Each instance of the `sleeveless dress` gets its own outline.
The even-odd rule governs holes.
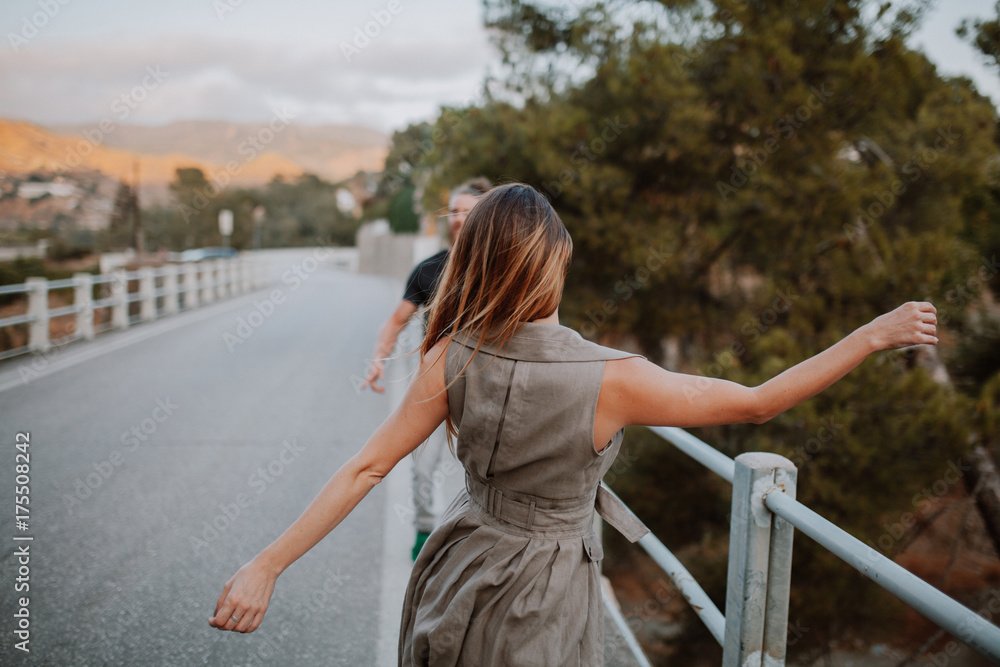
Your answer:
[[[590,666],[603,664],[603,615],[598,564],[604,553],[592,530],[594,510],[634,543],[648,531],[600,481],[619,452],[625,429],[618,431],[599,454],[593,446],[594,418],[606,360],[640,356],[591,343],[566,326],[528,321],[501,348],[486,344],[475,354],[476,339],[456,334],[446,351],[445,381],[449,384],[472,356],[468,369],[447,389],[450,414],[458,428],[457,453],[466,473],[466,489],[456,497],[423,547],[413,567],[404,602],[399,645],[400,666]]]

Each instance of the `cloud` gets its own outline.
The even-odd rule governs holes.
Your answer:
[[[140,40],[50,42],[36,44],[0,68],[1,115],[46,124],[95,122],[108,116],[116,102],[148,81],[148,67],[166,73],[166,79],[134,106],[128,123],[157,124],[183,119],[220,119],[259,122],[270,118],[275,105],[286,104],[298,110],[297,116],[311,123],[338,122],[378,125],[381,130],[395,129],[416,112],[431,115],[439,105],[473,98],[488,66],[495,57],[485,37],[463,36],[448,42],[378,36],[348,63],[338,42],[304,48],[249,39],[190,35],[153,37]]]

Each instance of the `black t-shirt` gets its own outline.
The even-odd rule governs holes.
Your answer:
[[[448,250],[443,250],[438,253],[418,263],[409,276],[404,292],[403,299],[415,304],[418,308],[423,306],[431,300],[435,288],[443,271],[448,254]]]

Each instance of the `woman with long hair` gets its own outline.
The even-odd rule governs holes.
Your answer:
[[[666,371],[645,358],[591,343],[558,322],[558,308],[572,252],[570,236],[548,201],[530,186],[514,183],[492,189],[471,211],[452,251],[431,305],[427,334],[421,346],[419,373],[399,407],[380,425],[358,453],[335,474],[301,516],[281,536],[237,572],[225,585],[209,624],[220,629],[251,633],[260,625],[278,575],[338,525],[373,486],[444,421],[466,472],[466,490],[455,499],[414,563],[404,602],[399,649],[400,665],[601,665],[603,656],[598,563],[603,553],[591,530],[595,510],[633,542],[647,531],[598,484],[621,446],[625,425],[692,427],[745,422],[761,423],[823,391],[876,351],[936,342],[936,311],[930,303],[910,302],[864,325],[833,346],[757,387]]]

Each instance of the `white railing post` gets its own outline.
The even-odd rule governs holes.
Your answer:
[[[754,452],[742,454],[735,459],[726,601],[726,627],[723,645],[723,667],[773,667],[784,665],[791,549],[791,527],[777,525],[763,501],[764,493],[777,486],[791,482],[794,492],[795,467],[788,459],[775,454]],[[772,529],[777,531],[778,549],[772,554]],[[769,594],[784,595],[783,599],[769,599]]]
[[[254,289],[259,289],[265,286],[267,282],[264,272],[264,262],[259,260],[254,262],[253,269],[253,285]]]
[[[208,261],[201,261],[198,265],[202,273],[202,284],[201,303],[208,304],[215,300],[215,293],[216,289],[215,285],[214,266],[214,262]]]
[[[128,329],[129,324],[129,304],[128,299],[129,295],[128,284],[129,284],[128,275],[126,270],[117,270],[112,273],[111,290],[111,298],[113,299],[112,312],[112,328],[120,330]]]
[[[252,280],[252,261],[246,258],[241,258],[240,262],[240,266],[242,286],[242,292],[248,292],[253,289]]]
[[[43,352],[50,350],[51,345],[49,333],[48,282],[45,278],[31,277],[26,279],[25,283],[29,290],[28,315],[33,318],[29,326],[29,336],[28,347],[30,351]]]
[[[217,273],[217,290],[216,294],[219,299],[221,299],[225,297],[227,293],[227,287],[228,277],[226,269],[226,261],[220,258],[211,263],[214,265]]]
[[[142,267],[138,270],[139,278],[139,293],[141,297],[140,306],[140,320],[144,322],[156,320],[155,276],[154,268],[150,267]]]
[[[78,309],[76,315],[76,332],[79,337],[85,340],[92,340],[95,336],[93,298],[93,279],[91,274],[80,272],[73,275],[76,284],[74,290],[74,303]]]
[[[165,316],[175,315],[179,311],[178,296],[178,265],[168,264],[163,267],[163,287],[164,295],[163,310]]]
[[[764,667],[785,665],[788,631],[788,610],[791,587],[792,553],[794,526],[783,518],[772,514],[771,523],[770,556],[768,568],[767,601],[764,632]],[[792,499],[796,498],[797,470],[791,461],[783,458],[782,467],[774,468],[774,486]]]
[[[199,297],[200,287],[198,277],[198,268],[196,263],[190,263],[185,266],[184,295],[184,306],[186,310],[190,310],[199,306]]]
[[[230,295],[235,296],[242,292],[242,282],[240,278],[240,260],[238,256],[228,259],[228,271],[230,278]]]

